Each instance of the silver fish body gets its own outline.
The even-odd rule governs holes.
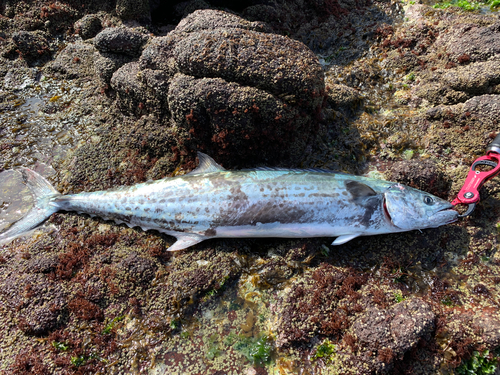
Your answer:
[[[111,190],[63,196],[56,192],[47,181],[32,171],[22,170],[28,185],[45,185],[45,194],[32,190],[38,206],[46,207],[45,217],[59,210],[74,211],[100,217],[133,227],[138,226],[145,230],[154,229],[176,237],[178,241],[168,250],[181,250],[209,238],[252,237],[338,237],[333,244],[344,243],[358,236],[397,232],[439,226],[456,220],[458,214],[448,202],[412,188],[389,182],[344,174],[312,170],[260,169],[244,171],[226,171],[205,154],[199,154],[201,166],[187,175],[164,179]],[[16,224],[0,237],[0,241],[27,229]]]

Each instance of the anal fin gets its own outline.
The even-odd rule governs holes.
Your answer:
[[[336,238],[332,244],[333,245],[340,245],[345,243],[359,236],[361,234],[349,234],[347,235],[343,235]]]
[[[176,251],[180,250],[185,249],[198,243],[206,239],[205,237],[197,234],[189,233],[176,233],[175,236],[177,240],[173,245],[168,248],[168,251]]]

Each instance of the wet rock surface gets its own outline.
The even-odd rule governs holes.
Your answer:
[[[196,150],[207,152],[226,167],[279,166],[332,169],[400,182],[450,200],[460,189],[470,164],[497,134],[500,104],[498,14],[434,9],[425,4],[349,1],[244,2],[233,8],[225,2],[190,1],[169,6],[153,1],[67,2],[6,2],[0,9],[0,171],[22,165],[43,173],[63,194],[106,189],[185,173],[196,167]],[[476,352],[490,351],[490,360],[500,344],[500,319],[498,308],[500,261],[498,239],[500,190],[494,180],[483,186],[480,203],[469,219],[435,229],[359,238],[337,247],[330,246],[332,239],[260,239],[210,240],[178,253],[168,253],[173,237],[129,228],[74,213],[57,213],[41,229],[0,249],[0,370],[9,374],[151,373],[222,374],[310,373],[337,374],[429,374],[454,373]],[[30,204],[28,192],[1,173],[0,224]],[[23,198],[3,197],[4,186],[15,186]]]

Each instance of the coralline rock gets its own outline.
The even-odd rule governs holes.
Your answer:
[[[97,49],[102,52],[107,52],[124,54],[132,56],[136,56],[140,55],[142,48],[149,39],[149,36],[125,27],[119,27],[115,28],[109,28],[105,29],[98,34],[97,35],[94,40],[94,44]]]

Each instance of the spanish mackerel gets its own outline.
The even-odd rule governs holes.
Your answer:
[[[458,213],[449,202],[424,192],[396,183],[328,171],[262,168],[252,170],[230,171],[225,170],[207,155],[199,153],[199,166],[188,174],[105,191],[89,192],[63,196],[54,189],[46,179],[28,168],[21,168],[21,173],[34,198],[34,207],[22,218],[0,235],[0,243],[4,243],[38,226],[52,214],[60,210],[84,213],[145,230],[153,229],[178,238],[169,250],[181,250],[210,238],[259,237],[337,237],[333,245],[343,244],[355,237],[436,227],[456,221]]]

